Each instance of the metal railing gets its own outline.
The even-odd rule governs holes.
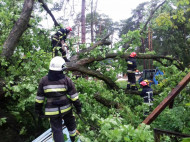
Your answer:
[[[160,139],[161,137],[160,136],[166,135],[172,137],[172,136],[180,138],[190,138],[190,135],[186,134],[182,134],[177,132],[173,132],[165,130],[163,130],[155,128],[154,131],[154,136],[155,142],[161,142]]]

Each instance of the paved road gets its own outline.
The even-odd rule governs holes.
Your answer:
[[[120,79],[119,77],[117,81],[123,81],[123,80],[127,81],[129,79],[126,77],[120,77]],[[141,76],[140,75],[136,75],[136,81],[138,81],[138,80]]]

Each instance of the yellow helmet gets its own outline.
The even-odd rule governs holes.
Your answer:
[[[147,84],[149,87],[149,81],[148,80],[144,80]]]

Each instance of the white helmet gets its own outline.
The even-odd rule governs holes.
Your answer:
[[[50,70],[55,71],[62,71],[66,69],[65,62],[63,58],[58,56],[57,56],[53,58],[50,63],[49,68]]]

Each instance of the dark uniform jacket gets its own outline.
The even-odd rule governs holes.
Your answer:
[[[65,51],[62,47],[62,45],[61,41],[64,40],[64,43],[67,37],[68,32],[69,34],[69,30],[65,29],[60,29],[57,33],[52,36],[52,40],[51,42],[53,50],[53,57],[58,56],[58,51],[60,51],[62,55],[62,56],[67,63],[68,61],[68,60],[66,56],[66,49]]]
[[[45,115],[49,116],[53,116],[61,114],[60,113],[64,115],[66,113],[70,111],[72,107],[72,103],[74,105],[77,111],[81,111],[81,104],[78,98],[78,94],[72,81],[66,76],[63,77],[57,80],[51,81],[48,78],[48,76],[46,76],[42,78],[39,84],[38,90],[36,98],[35,108],[36,112],[40,114],[42,113],[42,109],[45,98],[47,98],[45,108]]]
[[[57,31],[52,37],[52,41],[53,47],[57,46],[61,46],[61,41],[64,40],[64,43],[67,37],[68,32],[69,34],[69,30],[65,29],[61,29]]]
[[[136,60],[135,58],[129,57],[130,58],[126,59],[127,65],[127,72],[130,73],[135,73],[137,67]]]
[[[153,100],[153,92],[152,88],[151,88],[148,86],[144,86],[142,91],[140,95],[142,98],[143,96],[144,102],[145,103],[151,103]]]

